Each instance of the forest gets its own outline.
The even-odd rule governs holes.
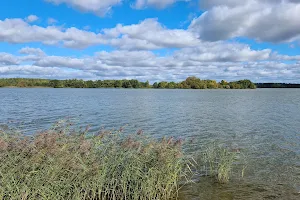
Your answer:
[[[39,87],[62,88],[146,88],[169,89],[255,89],[256,85],[249,80],[242,80],[238,81],[230,82],[223,80],[220,82],[213,80],[202,80],[196,77],[189,77],[185,80],[180,82],[168,82],[164,81],[160,82],[156,82],[152,84],[149,83],[149,81],[143,82],[134,79],[130,80],[94,80],[96,81],[89,80],[85,81],[80,79],[58,80],[42,79],[12,78],[4,78],[0,79],[0,87],[18,87],[22,88]]]

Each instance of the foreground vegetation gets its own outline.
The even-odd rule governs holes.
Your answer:
[[[182,140],[176,140],[172,138],[156,140],[145,137],[141,129],[132,135],[126,136],[122,133],[123,129],[116,131],[101,131],[96,134],[88,134],[88,127],[84,130],[76,130],[72,128],[65,122],[59,122],[51,129],[30,137],[20,134],[14,133],[10,130],[0,130],[0,199],[6,200],[15,199],[27,200],[32,199],[67,199],[78,200],[82,199],[105,200],[139,200],[156,199],[164,200],[177,198],[179,189],[182,184],[189,182],[195,173],[206,172],[208,176],[216,177],[221,183],[226,183],[229,179],[235,158],[235,154],[223,149],[217,148],[208,149],[200,154],[199,164],[192,158],[183,155],[182,146]]]
[[[256,85],[249,80],[244,80],[233,82],[227,82],[223,80],[219,82],[212,80],[201,80],[195,77],[188,77],[185,81],[179,82],[166,82],[164,81],[160,82],[156,82],[151,85],[149,81],[143,82],[136,80],[105,80],[87,81],[74,79],[70,80],[59,80],[37,79],[12,78],[10,79],[0,79],[0,87],[40,87],[63,88],[147,88],[186,89],[255,89]]]

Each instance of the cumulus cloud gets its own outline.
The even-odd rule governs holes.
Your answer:
[[[196,47],[205,41],[220,41],[238,37],[244,37],[253,38],[260,41],[275,42],[291,42],[300,40],[300,20],[298,20],[298,13],[300,13],[300,2],[297,0],[281,1],[277,0],[277,5],[270,0],[248,0],[243,4],[238,1],[232,0],[212,1],[202,1],[209,9],[200,16],[192,21],[188,30],[180,29],[168,29],[156,19],[146,19],[136,24],[126,25],[118,24],[114,28],[104,29],[99,32],[94,32],[73,27],[65,28],[50,25],[45,27],[41,26],[33,25],[22,19],[10,19],[0,20],[0,41],[11,43],[23,43],[38,42],[49,45],[63,46],[67,48],[82,49],[92,46],[107,45],[123,50],[151,50],[167,48],[179,48]]]
[[[199,46],[180,49],[171,54],[162,56],[151,51],[138,51],[118,50],[109,52],[105,51],[98,52],[91,56],[76,57],[47,55],[39,49],[29,48],[24,48],[19,51],[25,56],[16,56],[6,53],[0,53],[0,73],[1,77],[9,76],[51,78],[72,78],[95,79],[134,79],[155,81],[168,80],[172,80],[176,81],[185,79],[188,76],[197,76],[203,79],[217,79],[235,80],[247,78],[257,82],[266,82],[274,80],[289,82],[297,82],[300,75],[300,56],[295,56],[281,55],[268,49],[262,50],[252,50],[248,45],[236,43],[222,42],[203,42]]]
[[[38,55],[42,56],[45,55],[44,51],[43,51],[39,48],[35,48],[25,47],[21,49],[20,48],[19,53],[22,54],[34,55]]]
[[[158,9],[163,9],[169,6],[170,6],[175,3],[180,1],[184,1],[187,2],[191,0],[136,0],[134,4],[133,3],[133,8],[138,9],[144,9],[148,7],[152,7]]]
[[[121,46],[126,47],[126,43],[130,43],[132,40],[136,40],[147,48],[147,46],[151,45],[151,48],[155,49],[162,48],[179,48],[191,46],[195,46],[199,44],[199,41],[194,34],[188,31],[181,29],[168,29],[164,27],[155,19],[147,19],[137,24],[124,26],[119,23],[115,28],[109,29],[104,30],[105,35],[116,38],[113,41],[113,45]]]
[[[52,26],[44,27],[33,25],[28,24],[28,23],[21,19],[15,18],[17,19],[10,19],[0,20],[0,41],[12,43],[19,43],[40,42],[44,44],[51,45],[57,45],[61,44],[67,47],[74,48],[84,48],[93,45],[104,43],[101,34],[97,34],[93,32],[89,32],[78,29],[74,27],[63,29],[59,27]]]
[[[100,16],[103,16],[109,12],[113,6],[115,6],[121,3],[123,1],[121,0],[44,0],[46,1],[58,5],[63,3],[68,5],[83,12],[91,12],[96,14]]]
[[[90,79],[94,79],[95,75],[89,72],[81,71],[71,71],[66,69],[55,67],[50,67],[48,68],[31,65],[10,66],[1,66],[0,64],[0,71],[1,77],[8,77],[6,78],[13,77],[34,78],[39,78],[60,79],[66,79],[72,77]]]
[[[281,81],[286,82],[298,82],[300,77],[300,56],[293,56],[280,54],[269,49],[255,50],[249,45],[226,40],[237,37],[249,37],[260,41],[277,42],[290,42],[295,45],[300,38],[300,22],[298,18],[300,11],[300,0],[200,0],[200,6],[205,12],[193,20],[188,29],[168,29],[156,19],[146,19],[136,24],[118,24],[114,27],[97,32],[71,27],[64,28],[54,25],[56,21],[47,19],[49,26],[41,26],[30,24],[30,19],[10,19],[0,20],[0,41],[19,44],[37,42],[46,45],[62,46],[66,48],[81,49],[93,46],[103,45],[113,47],[113,51],[101,51],[88,56],[70,56],[48,55],[40,48],[25,47],[19,50],[19,56],[6,53],[0,53],[0,77],[74,78],[93,79],[134,79],[155,81],[168,80],[182,80],[189,76],[195,75],[203,79],[220,79],[234,80],[247,78],[257,82]],[[65,3],[79,10],[98,14],[107,12],[112,6],[117,5],[120,1],[77,0],[46,0],[55,4]],[[142,0],[137,8],[141,9],[147,7],[164,8],[178,1],[175,0],[159,1],[155,0]],[[161,49],[163,51],[152,51]]]
[[[208,9],[200,16],[192,21],[189,30],[197,34],[203,40],[212,41],[225,40],[237,37],[246,37],[253,38],[259,41],[274,42],[292,42],[300,39],[300,21],[298,18],[300,11],[300,0],[247,0],[243,1],[233,0],[205,0],[201,2],[202,7]]]
[[[191,48],[187,48],[180,50],[175,53],[175,57],[179,58],[182,60],[189,60],[207,62],[236,62],[253,61],[257,61],[266,60],[270,59],[271,53],[271,49],[266,49],[259,51],[252,50],[248,45],[236,43],[217,42],[213,43],[209,43],[205,42],[207,43],[202,43],[199,47]]]
[[[63,67],[72,68],[74,69],[79,68],[83,69],[85,66],[85,64],[87,64],[84,59],[73,58],[71,57],[53,56],[47,56],[41,58],[35,62],[34,61],[34,65],[44,67]]]
[[[240,6],[251,3],[252,2],[256,2],[264,4],[267,3],[275,4],[286,3],[286,2],[291,3],[300,3],[300,0],[242,0],[244,1],[238,0],[199,0],[200,6],[200,8],[205,9],[203,10],[211,9],[211,8],[220,6],[235,7]]]
[[[119,5],[123,2],[126,2],[123,0],[44,0],[44,1],[52,3],[56,5],[63,4],[65,4],[78,10],[84,12],[90,12],[95,14],[99,16],[104,16],[112,10],[112,7]],[[184,1],[187,2],[192,0],[134,0],[132,7],[136,9],[144,9],[150,7],[158,9],[163,9],[174,4],[175,3],[180,1]]]
[[[14,56],[10,54],[2,52],[4,53],[1,53],[0,51],[0,65],[15,65],[19,63],[18,59]]]
[[[53,24],[57,23],[57,20],[53,18],[48,18],[47,22],[49,25],[53,25]]]
[[[118,24],[115,28],[105,29],[100,33],[96,33],[91,31],[82,30],[74,27],[64,29],[56,26],[50,26],[44,27],[35,25],[31,25],[21,19],[6,19],[2,21],[0,19],[0,41],[12,43],[19,43],[40,42],[49,45],[62,45],[65,47],[70,48],[81,49],[97,45],[111,45],[117,48],[135,50],[145,50],[165,48],[179,48],[193,46],[197,45],[199,42],[194,33],[181,29],[168,29],[160,24],[156,19],[147,19],[137,24],[129,25],[124,25]]]
[[[39,18],[35,15],[29,15],[26,19],[26,21],[30,23],[33,22],[37,21]]]

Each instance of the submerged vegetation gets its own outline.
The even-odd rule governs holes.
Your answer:
[[[193,176],[204,168],[208,176],[217,177],[221,183],[227,183],[236,156],[225,149],[212,147],[207,149],[204,154],[200,154],[199,164],[191,157],[185,156],[182,147],[183,139],[176,140],[172,138],[151,139],[144,135],[142,129],[131,135],[125,135],[122,128],[117,131],[110,131],[102,130],[97,133],[89,133],[89,126],[84,130],[76,130],[67,122],[59,122],[49,130],[30,136],[14,133],[10,130],[0,130],[0,199],[6,200],[15,199],[27,200],[32,199],[64,199],[123,200],[128,199],[132,200],[177,199],[179,190],[182,185],[190,182]],[[206,166],[210,167],[208,172]]]
[[[198,78],[194,77],[188,77],[185,81],[179,82],[166,82],[164,81],[160,82],[156,82],[151,85],[149,81],[143,82],[136,80],[99,80],[93,81],[91,80],[87,81],[75,79],[69,80],[59,80],[37,79],[12,78],[6,79],[0,79],[0,87],[40,87],[63,88],[150,88],[173,89],[255,89],[256,85],[249,80],[243,80],[232,82],[227,82],[223,80],[219,83],[214,80],[202,80]]]

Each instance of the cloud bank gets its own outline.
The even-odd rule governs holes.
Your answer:
[[[111,28],[105,28],[98,31],[89,31],[92,29],[85,28],[58,26],[59,22],[52,18],[45,19],[48,25],[40,25],[41,19],[35,15],[31,15],[25,18],[9,18],[0,20],[0,41],[10,44],[20,44],[24,46],[14,53],[0,52],[0,77],[72,78],[95,79],[134,79],[155,81],[166,80],[182,80],[189,76],[197,76],[203,79],[234,80],[247,78],[257,82],[300,82],[300,56],[279,53],[269,48],[254,48],[248,44],[237,42],[239,38],[245,38],[259,42],[279,43],[288,45],[292,48],[297,48],[300,41],[300,0],[200,0],[198,6],[204,12],[193,18],[187,29],[177,28],[168,28],[156,18],[146,18],[135,24],[117,24]],[[44,0],[52,4],[57,5],[64,4],[81,12],[89,12],[103,17],[115,7],[129,2],[117,0]],[[133,8],[138,9],[154,8],[163,9],[175,4],[179,0],[137,0],[131,2]],[[84,50],[92,47],[107,50],[97,50],[89,55],[73,56],[46,54],[48,46],[63,49]],[[32,48],[33,43],[40,44],[41,48]],[[188,3],[188,0],[181,0]]]

